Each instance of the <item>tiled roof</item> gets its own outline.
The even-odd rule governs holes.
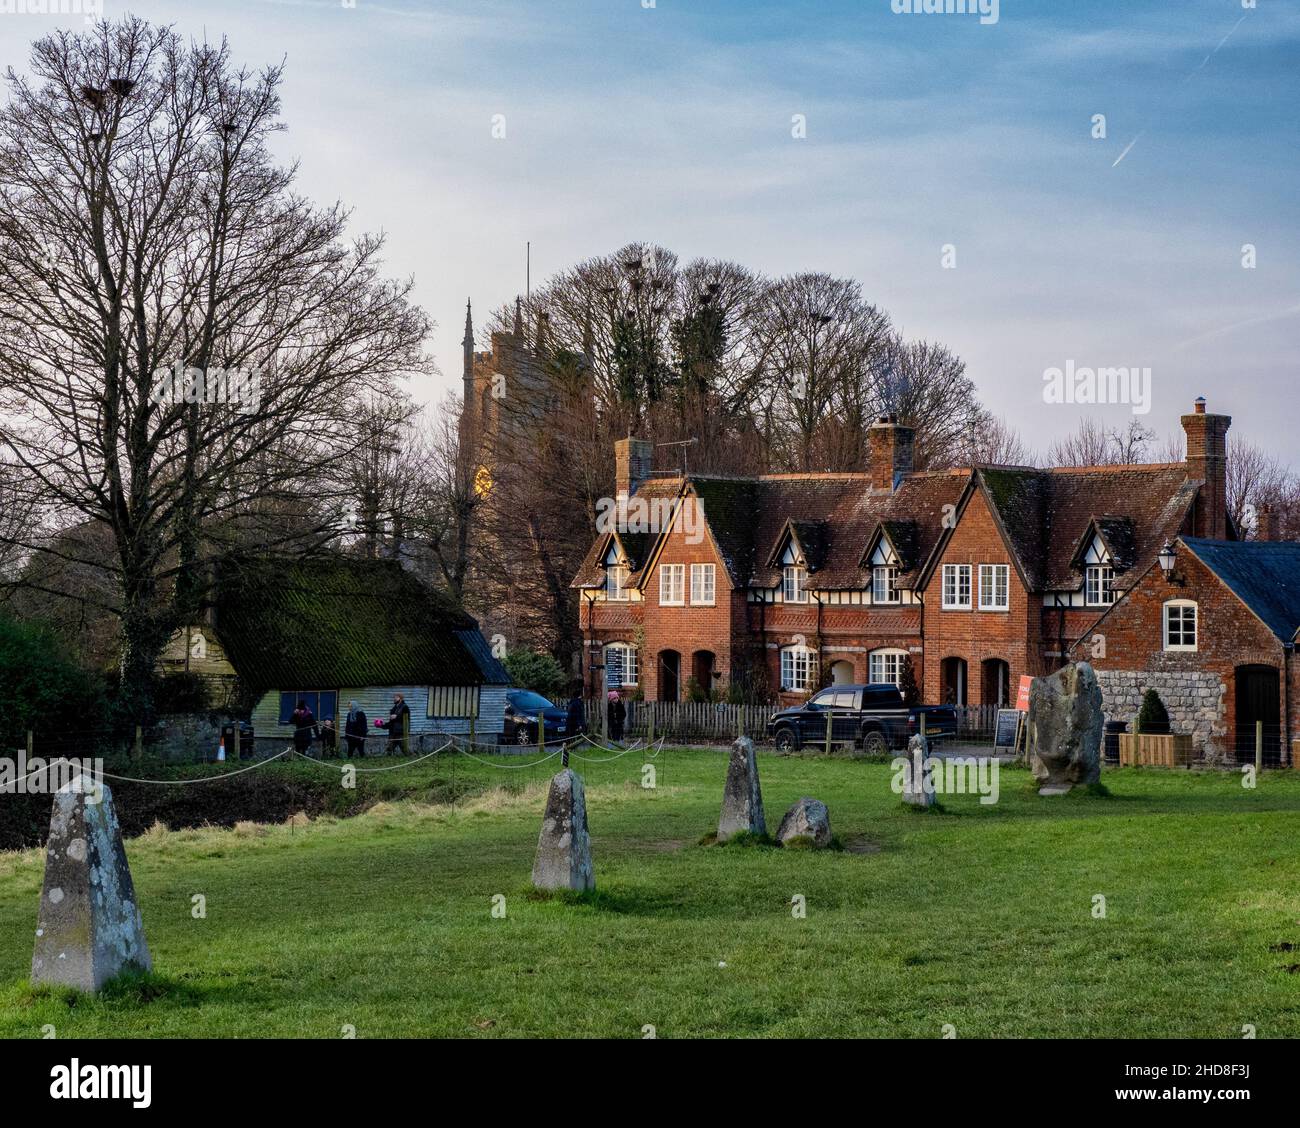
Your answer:
[[[1115,559],[1118,587],[1153,559],[1164,540],[1179,535],[1200,483],[1187,478],[1185,464],[1050,469],[993,466],[915,473],[906,476],[893,494],[872,489],[868,475],[859,473],[779,474],[748,478],[697,476],[649,481],[637,494],[672,495],[687,485],[696,494],[734,585],[774,588],[780,581],[779,549],[788,528],[793,530],[810,561],[810,589],[859,588],[868,582],[866,553],[879,532],[887,536],[902,560],[898,583],[901,588],[916,587],[944,533],[945,509],[958,505],[969,486],[981,490],[1003,530],[1031,591],[1076,590],[1084,576],[1077,552],[1084,535],[1095,526]],[[609,540],[601,536],[591,548],[574,585],[602,584],[601,559]]]
[[[1294,642],[1300,626],[1300,542],[1236,542],[1184,537],[1181,542],[1229,587],[1234,593],[1284,643]]]
[[[216,632],[236,672],[251,690],[380,686],[509,684],[509,675],[490,652],[474,620],[392,561],[365,560],[324,553],[285,568],[263,569],[223,582],[217,594]]]

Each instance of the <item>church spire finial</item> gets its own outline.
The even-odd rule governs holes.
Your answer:
[[[523,337],[522,307],[522,299],[517,295],[515,304],[514,333],[516,337]]]
[[[474,341],[471,302],[467,297],[465,328],[465,335],[463,339],[464,365],[463,373],[466,384],[467,395],[469,390],[469,383],[472,379],[474,358]]]

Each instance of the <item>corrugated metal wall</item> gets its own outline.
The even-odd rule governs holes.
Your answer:
[[[414,734],[439,732],[458,735],[468,734],[471,720],[467,717],[427,717],[430,687],[367,687],[363,689],[345,688],[339,690],[337,728],[342,735],[350,700],[355,700],[367,716],[368,728],[373,732],[383,732],[374,728],[375,719],[387,721],[394,693],[401,691],[410,710],[410,732]],[[474,722],[476,738],[487,739],[504,730],[504,711],[506,703],[506,686],[483,686],[478,688],[478,716]],[[264,695],[253,711],[251,720],[257,736],[291,737],[292,726],[279,724],[279,690]],[[439,689],[446,695],[449,687],[436,687],[435,692]]]

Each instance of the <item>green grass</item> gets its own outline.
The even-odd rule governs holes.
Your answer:
[[[1266,773],[1252,792],[1235,775],[1130,769],[1106,773],[1106,793],[1039,799],[1026,771],[1004,770],[1000,803],[984,807],[972,796],[943,796],[943,811],[918,817],[890,789],[890,766],[835,759],[759,756],[769,829],[800,795],[826,801],[839,851],[721,848],[703,843],[716,824],[726,762],[724,751],[668,751],[657,759],[658,788],[641,790],[641,754],[603,763],[574,763],[586,776],[598,889],[581,897],[532,895],[528,882],[549,765],[510,771],[458,759],[456,809],[421,801],[448,793],[446,761],[373,776],[394,797],[358,817],[291,826],[153,832],[127,843],[156,973],[119,983],[98,998],[30,989],[27,979],[42,870],[39,852],[0,855],[0,1036],[35,1037],[50,1023],[60,1036],[338,1036],[350,1025],[358,1036],[638,1036],[651,1024],[660,1036],[938,1036],[949,1022],[961,1037],[1238,1037],[1248,1023],[1263,1037],[1300,1036],[1300,932],[1300,773]],[[206,896],[207,919],[191,917],[193,894]],[[1093,917],[1095,895],[1106,897],[1106,919]],[[505,918],[491,915],[496,894],[505,896]],[[791,913],[796,894],[806,901],[806,919]]]

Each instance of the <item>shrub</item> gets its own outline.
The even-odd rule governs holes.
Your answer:
[[[1144,695],[1137,721],[1137,733],[1164,734],[1170,732],[1170,720],[1165,706],[1155,689],[1148,689]]]
[[[916,680],[914,665],[910,654],[904,657],[901,665],[899,687],[906,705],[910,707],[921,703],[921,693]]]
[[[533,691],[553,699],[565,689],[569,680],[559,662],[551,654],[520,649],[509,650],[503,663],[513,682],[519,687]]]
[[[92,751],[108,739],[109,718],[103,683],[64,657],[65,648],[46,626],[0,616],[0,747],[13,748],[23,745],[27,729],[34,731],[40,753],[63,752],[72,744],[90,744]]]

